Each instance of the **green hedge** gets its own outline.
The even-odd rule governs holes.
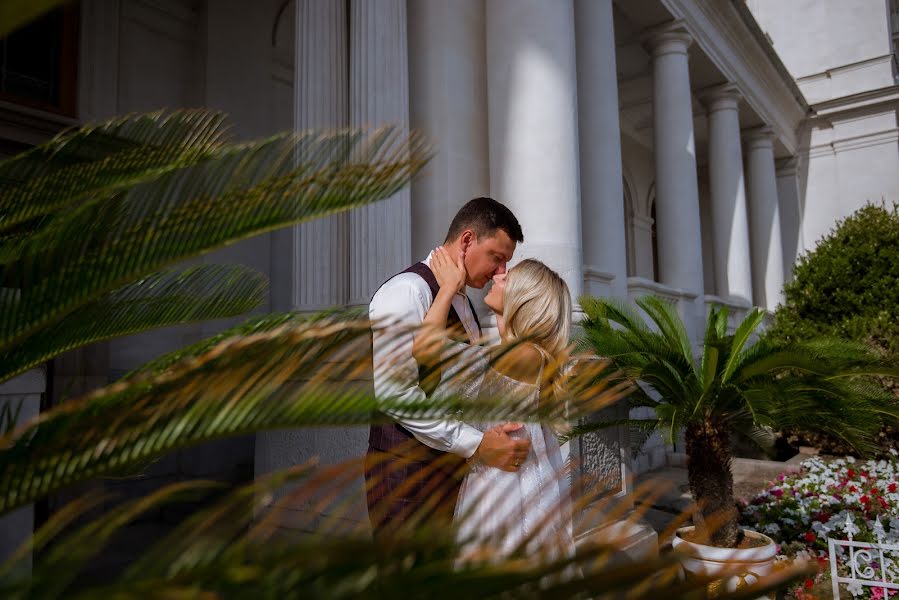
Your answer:
[[[899,204],[894,203],[891,208],[881,205],[867,205],[836,225],[832,231],[820,241],[814,250],[800,258],[793,271],[794,279],[785,288],[785,303],[776,310],[773,325],[765,335],[782,343],[820,335],[830,335],[864,342],[886,356],[899,361]],[[838,444],[796,432],[788,432],[793,442],[808,443],[836,452],[844,450]],[[882,435],[885,448],[898,442],[896,432],[886,430]],[[899,399],[899,381],[883,380],[884,385],[893,390]]]

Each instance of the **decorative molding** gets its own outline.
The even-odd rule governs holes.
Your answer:
[[[899,128],[890,128],[892,129],[883,130],[858,136],[842,139],[808,147],[804,151],[808,153],[809,158],[814,158],[822,156],[833,155],[839,152],[859,149],[886,144],[890,144],[899,141]]]
[[[875,66],[879,64],[892,62],[892,54],[888,54],[828,69],[824,71],[800,77],[795,80],[800,84],[809,83],[824,79],[831,79],[834,75]]]
[[[583,270],[585,281],[607,285],[611,286],[616,278],[615,274],[607,272],[591,267],[584,265]]]
[[[774,134],[773,129],[767,126],[760,127],[741,131],[741,136],[747,147],[747,148],[768,147],[773,148]]]
[[[745,14],[735,7],[738,2],[708,2],[692,0],[661,0],[662,4],[680,21],[685,25],[694,38],[694,42],[730,81],[735,82],[748,104],[767,123],[771,124],[776,135],[790,154],[796,153],[799,143],[798,130],[809,109],[803,95],[770,47],[766,48],[745,22],[753,17],[744,6]]]
[[[816,114],[812,118],[813,122],[825,118],[837,118],[844,113],[866,109],[882,108],[886,110],[894,110],[899,102],[899,85],[893,85],[825,101],[812,106]]]
[[[697,97],[707,108],[709,113],[716,112],[720,110],[738,110],[739,104],[743,100],[743,96],[736,84],[732,82],[727,83],[696,91],[694,93]]]
[[[628,297],[637,297],[644,294],[652,294],[677,302],[682,300],[693,301],[698,298],[698,294],[689,291],[684,289],[671,287],[642,277],[628,277],[627,281]]]

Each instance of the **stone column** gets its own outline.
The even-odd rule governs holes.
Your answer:
[[[579,198],[577,102],[573,1],[567,0],[549,3],[542,0],[486,0],[490,177],[492,196],[512,208],[522,225],[525,242],[516,252],[516,257],[536,257],[557,270],[567,282],[574,298],[579,296],[582,288],[580,203]]]
[[[408,3],[410,115],[411,127],[423,132],[435,148],[436,153],[425,170],[412,184],[412,260],[419,260],[443,240],[450,223],[458,209],[469,199],[490,194],[487,133],[486,45],[484,4],[482,0],[416,0]]]
[[[296,32],[294,72],[294,129],[301,132],[310,129],[338,130],[348,125],[348,99],[347,21],[346,4],[341,0],[298,0],[296,6]],[[347,302],[348,260],[346,249],[347,215],[339,214],[304,223],[280,234],[276,239],[276,255],[271,262],[280,272],[273,280],[273,293],[278,309],[316,311]]]
[[[685,291],[694,296],[691,307],[685,304],[680,308],[687,328],[694,340],[698,339],[701,329],[700,323],[704,310],[702,298],[704,292],[703,281],[701,233],[691,91],[688,67],[688,48],[692,41],[691,36],[675,24],[653,32],[646,39],[653,56],[653,79],[654,155],[656,174],[656,209],[659,273],[659,282],[667,286]]]
[[[802,219],[800,201],[799,168],[798,159],[791,158],[783,161],[778,161],[776,171],[777,189],[783,248],[783,271],[785,282],[792,282],[792,270],[797,258],[804,250],[804,241],[802,235]]]
[[[346,4],[344,0],[297,0],[295,17],[296,33],[294,72],[294,130],[344,128],[348,123],[348,53]],[[314,220],[277,233],[272,261],[276,276],[272,281],[273,297],[277,309],[312,311],[346,303],[348,298],[347,215],[344,213]],[[366,432],[361,428],[302,428],[296,429],[260,432],[256,436],[254,468],[257,475],[282,469],[316,459],[322,464],[332,464],[363,453]],[[297,527],[291,521],[293,515],[304,514],[311,508],[302,502],[284,507],[280,523],[286,529]],[[358,513],[360,522],[365,520],[366,513],[363,508]]]
[[[612,0],[575,0],[575,27],[576,31],[579,137],[581,183],[583,260],[585,277],[584,293],[599,296],[611,295],[623,298],[627,296],[627,265],[619,116],[619,108]]]
[[[704,99],[709,111],[709,174],[716,295],[726,300],[731,299],[750,305],[753,299],[748,220],[740,134],[738,104],[741,96],[734,85],[726,85],[709,92]]]
[[[377,127],[390,124],[408,131],[409,104],[406,0],[350,0],[350,90],[349,113],[351,126]],[[352,211],[349,215],[350,279],[349,284],[349,301],[351,305],[367,305],[373,293],[384,280],[411,264],[411,222],[409,190],[407,186],[386,200]]]
[[[746,135],[749,208],[754,297],[756,305],[773,311],[782,300],[783,276],[783,256],[777,186],[773,150],[773,134],[769,128],[765,127],[750,132]]]

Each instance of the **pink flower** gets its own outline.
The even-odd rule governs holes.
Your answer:
[[[772,488],[769,493],[774,496],[779,498],[783,495],[783,491],[779,488]]]

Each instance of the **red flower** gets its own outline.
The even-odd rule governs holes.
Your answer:
[[[813,587],[814,583],[812,579],[808,578],[805,579],[804,585],[806,589],[810,589]]]
[[[812,543],[816,541],[816,535],[812,532],[806,532],[804,535],[805,542]]]
[[[856,486],[852,485],[850,485],[848,489],[848,491],[852,493],[856,493],[858,490],[858,488]]]
[[[852,469],[851,468],[847,470],[847,476],[851,479],[855,478],[856,474],[856,472]]]
[[[863,495],[862,497],[861,495],[860,501],[861,503],[866,505],[870,503],[870,499],[867,495]]]
[[[889,484],[887,488],[889,492],[894,493],[897,491],[897,482],[893,482]]]
[[[769,493],[774,496],[780,498],[783,494],[783,490],[782,490],[778,488],[773,488],[775,489],[771,489]]]

